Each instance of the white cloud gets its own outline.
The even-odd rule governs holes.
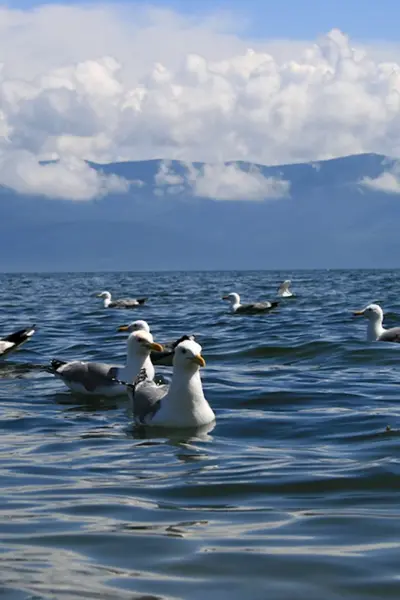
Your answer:
[[[155,186],[154,193],[157,196],[164,196],[165,194],[172,195],[176,195],[185,191],[185,183],[187,183],[185,177],[176,173],[173,168],[171,161],[165,160],[160,163],[159,169],[154,179]]]
[[[218,200],[245,201],[258,201],[288,197],[290,189],[290,182],[274,177],[265,177],[257,166],[252,165],[248,171],[237,164],[207,164],[198,168],[190,163],[180,163],[182,175],[176,173],[170,161],[163,161],[160,165],[159,170],[155,177],[156,195],[177,194],[185,191],[193,196]]]
[[[247,172],[235,164],[223,165],[206,165],[201,169],[197,170],[191,179],[191,183],[194,195],[207,198],[213,198],[217,200],[244,200],[257,201],[288,196],[290,187],[290,183],[273,177],[266,177],[255,167]]]
[[[160,165],[159,169],[155,177],[155,184],[158,186],[166,186],[164,185],[173,186],[181,185],[185,182],[184,177],[175,173],[171,165],[171,161],[162,161]]]
[[[126,192],[129,188],[129,182],[114,175],[106,176],[98,172],[79,159],[69,158],[56,163],[40,164],[32,153],[24,151],[18,151],[0,158],[0,178],[1,184],[19,193],[47,196],[54,198],[65,199],[76,201],[84,201],[103,196],[111,192],[118,193]]]
[[[9,171],[16,173],[21,165],[12,165],[22,151],[34,162],[48,154],[60,157],[64,189],[75,189],[75,197],[90,198],[89,189],[103,193],[107,188],[105,182],[88,184],[100,176],[86,165],[80,170],[69,166],[73,160],[86,159],[102,162],[117,160],[160,158],[191,162],[201,160],[219,165],[232,159],[268,164],[316,160],[360,152],[378,152],[391,155],[400,155],[400,52],[396,46],[356,47],[336,29],[314,42],[299,42],[267,40],[255,43],[245,39],[243,31],[235,32],[235,21],[224,16],[186,17],[168,11],[110,3],[84,6],[43,5],[29,11],[0,8],[0,54],[4,61],[0,74],[0,162],[7,161]],[[0,183],[20,190],[53,189],[40,167],[33,168],[30,161],[31,170],[23,185],[18,177],[11,178],[4,168],[0,168]],[[225,170],[218,173],[220,184],[214,191],[218,194],[230,194],[228,181],[245,175]],[[255,173],[247,178],[246,187],[257,196],[264,184]],[[196,185],[211,190],[208,171],[203,171]],[[60,182],[57,197],[64,197]]]
[[[375,191],[378,191],[390,194],[400,194],[400,172],[398,168],[394,167],[392,170],[383,172],[381,175],[376,178],[364,177],[360,182],[361,185]]]

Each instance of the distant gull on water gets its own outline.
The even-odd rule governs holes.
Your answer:
[[[144,304],[147,300],[147,298],[141,298],[137,299],[133,298],[125,298],[121,299],[113,300],[112,299],[111,293],[107,291],[104,291],[96,295],[104,300],[103,304],[104,308],[129,308],[127,309],[135,308]]]
[[[294,294],[290,291],[291,280],[284,280],[280,285],[278,289],[278,296],[282,297],[283,298],[294,297]]]
[[[271,310],[279,305],[279,301],[275,301],[269,302],[269,301],[254,303],[245,304],[241,304],[239,294],[235,293],[231,293],[222,297],[222,299],[231,302],[231,309],[233,313],[242,314],[251,314],[264,313]]]

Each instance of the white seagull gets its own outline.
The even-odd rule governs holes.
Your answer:
[[[380,341],[400,343],[400,327],[396,327],[388,329],[383,328],[383,320],[384,314],[382,308],[377,304],[370,304],[362,310],[352,313],[356,316],[363,316],[368,319],[367,336],[367,341]]]
[[[57,359],[53,359],[50,366],[45,369],[62,380],[66,386],[74,392],[90,395],[103,395],[109,397],[117,396],[125,393],[126,387],[115,380],[133,382],[139,373],[144,370],[148,378],[152,380],[155,374],[154,367],[150,359],[151,350],[162,351],[162,346],[154,342],[152,334],[144,330],[137,330],[130,333],[127,342],[127,359],[125,367],[104,363],[80,361],[65,362]]]
[[[295,295],[290,291],[291,280],[284,280],[280,285],[278,289],[278,296],[282,297],[283,298],[292,297]]]
[[[142,298],[138,299],[132,298],[125,298],[121,299],[113,300],[112,299],[111,293],[107,291],[104,291],[96,296],[103,299],[103,304],[104,308],[129,308],[127,309],[135,308],[144,304],[147,300],[147,298]]]
[[[158,385],[153,381],[149,380],[143,371],[138,377],[134,384],[128,384],[127,389],[131,404],[133,415],[136,423],[152,426],[175,428],[197,428],[215,422],[215,415],[204,395],[199,369],[205,366],[205,361],[201,354],[202,347],[193,340],[185,340],[176,346],[173,361],[173,373],[170,385]]]
[[[239,294],[235,293],[230,293],[230,294],[223,296],[221,300],[228,300],[231,304],[231,309],[233,313],[244,314],[251,314],[264,313],[269,311],[279,305],[279,301],[275,301],[269,302],[269,301],[254,303],[245,304],[241,304]]]

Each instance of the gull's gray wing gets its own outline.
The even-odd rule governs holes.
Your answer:
[[[124,298],[122,299],[112,300],[108,307],[119,308],[133,308],[142,305],[146,302],[147,298],[134,299]]]
[[[115,380],[118,376],[118,367],[104,363],[75,361],[67,363],[55,360],[51,362],[53,373],[61,378],[72,383],[81,384],[87,391],[94,392],[98,388],[115,385]]]
[[[400,343],[400,327],[395,327],[384,331],[384,333],[380,336],[379,341],[384,341],[389,342]]]
[[[273,302],[265,301],[267,302],[254,303],[250,304],[246,304],[239,306],[236,312],[242,314],[247,314],[261,312],[265,312],[270,310],[278,306],[279,302]]]
[[[157,385],[155,382],[148,379],[141,382],[128,387],[129,394],[132,404],[133,415],[136,421],[142,424],[144,424],[149,417],[152,418],[160,408],[162,398],[166,396],[169,388],[168,384]]]

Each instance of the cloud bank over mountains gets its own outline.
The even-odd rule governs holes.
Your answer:
[[[290,184],[278,178],[267,178],[259,170],[243,171],[238,164],[224,165],[225,161],[246,161],[270,165],[315,160],[365,152],[377,152],[393,156],[400,155],[400,51],[394,46],[385,58],[381,49],[361,47],[336,29],[316,40],[305,42],[275,41],[251,42],[228,14],[194,18],[165,11],[110,4],[86,6],[44,6],[28,11],[0,8],[0,51],[3,61],[0,73],[0,184],[18,192],[80,201],[130,189],[128,183],[115,175],[106,176],[93,169],[83,161],[105,162],[158,158],[179,160],[187,165],[185,177],[169,172],[168,164],[159,175],[159,193],[179,193],[181,186],[188,186],[193,195],[220,200],[256,200],[288,196]],[[387,172],[377,181],[363,181],[363,185],[394,193],[400,192],[399,173]],[[211,163],[200,170],[193,166],[193,160]],[[58,164],[39,164],[42,159],[59,159]]]
[[[197,167],[191,163],[180,163],[182,174],[176,173],[170,161],[162,161],[155,177],[158,195],[171,194],[175,195],[186,191],[189,195],[217,200],[241,201],[245,200],[258,201],[288,197],[290,190],[290,182],[285,180],[278,176],[265,176],[257,166],[251,164],[250,169],[245,169],[239,164],[205,164]]]

